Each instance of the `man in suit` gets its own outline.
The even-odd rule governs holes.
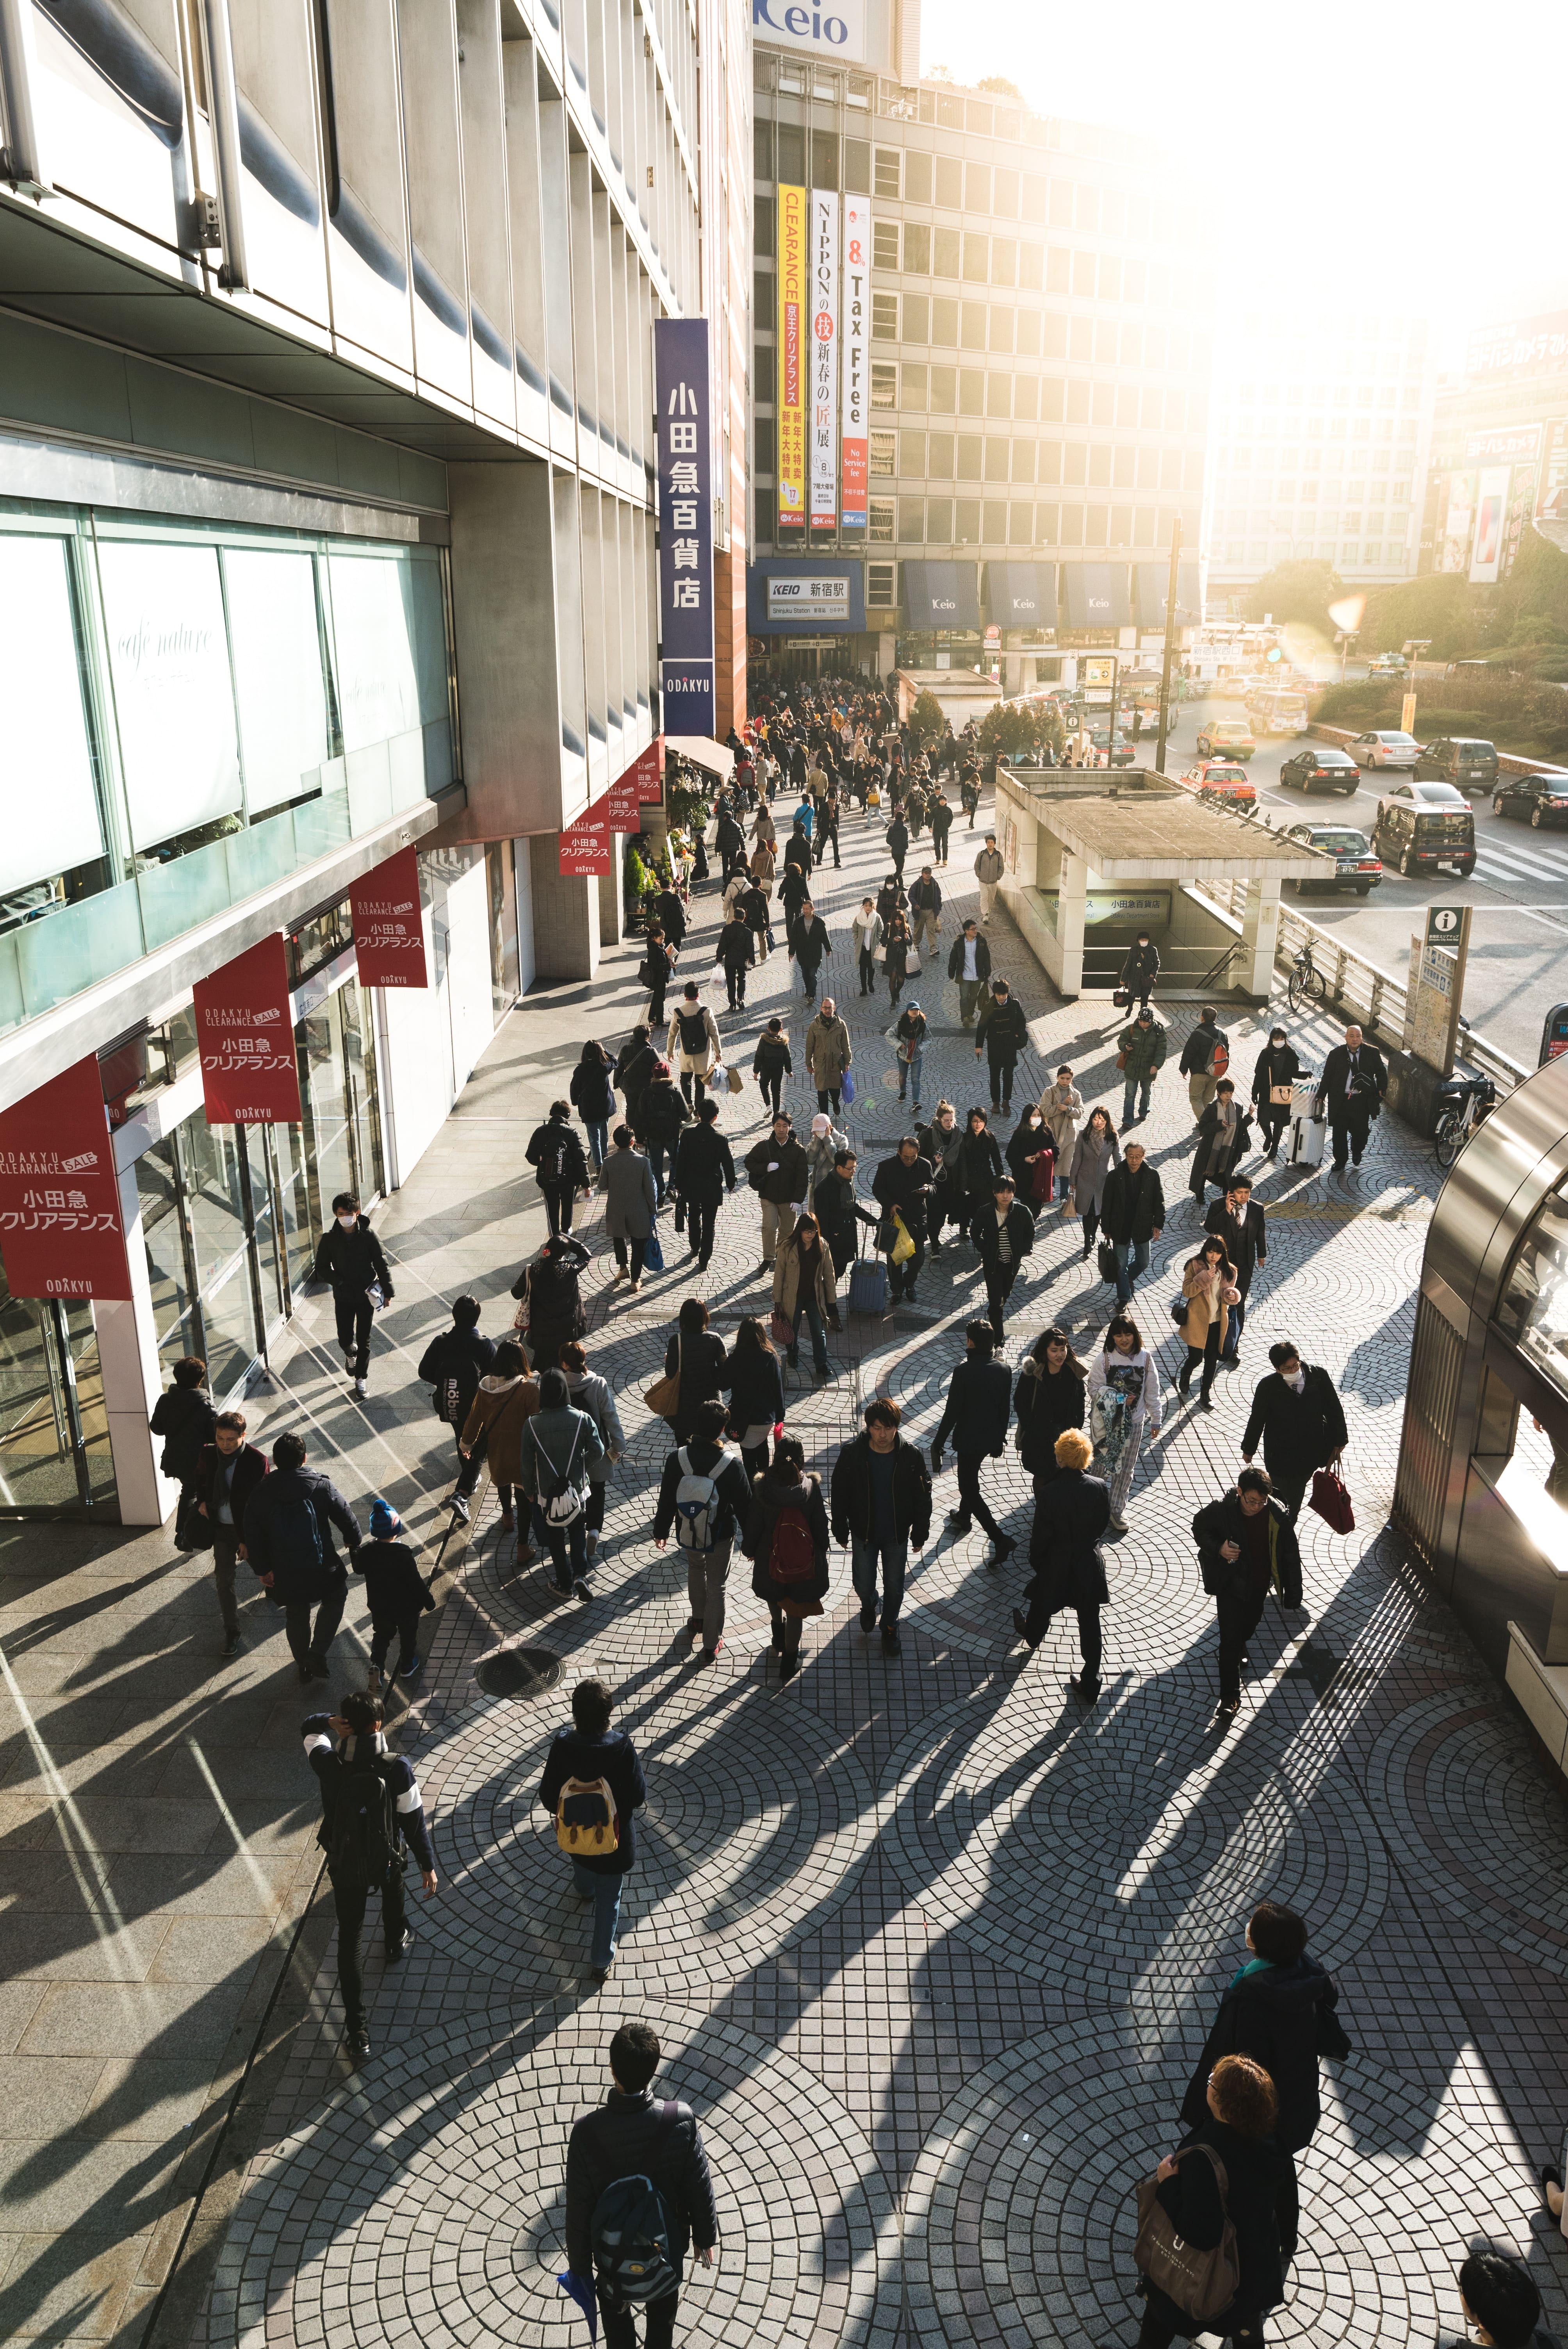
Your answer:
[[[1004,1308],[1025,1256],[1033,1251],[1035,1223],[1026,1205],[1016,1200],[1013,1178],[1006,1174],[993,1188],[994,1207],[982,1207],[975,1218],[970,1237],[980,1255],[986,1285],[990,1323],[996,1349],[1001,1347],[1004,1332]]]
[[[989,1323],[975,1319],[965,1328],[966,1355],[953,1372],[944,1413],[931,1447],[932,1475],[940,1475],[943,1447],[951,1433],[957,1463],[959,1506],[947,1518],[955,1535],[968,1534],[973,1519],[977,1519],[994,1545],[991,1564],[1000,1564],[1016,1547],[1013,1538],[1003,1535],[979,1491],[980,1463],[987,1456],[1000,1456],[1006,1449],[1013,1384],[1006,1367],[993,1361],[995,1337]]]
[[[1216,1201],[1206,1213],[1204,1229],[1224,1240],[1228,1257],[1235,1268],[1240,1302],[1230,1309],[1222,1359],[1234,1365],[1239,1360],[1239,1340],[1244,1322],[1251,1280],[1255,1268],[1266,1263],[1267,1253],[1264,1208],[1252,1200],[1252,1179],[1242,1174],[1233,1174],[1222,1201]]]
[[[1343,1172],[1348,1156],[1359,1166],[1371,1122],[1387,1093],[1387,1069],[1377,1048],[1366,1042],[1359,1026],[1347,1026],[1343,1046],[1336,1047],[1327,1055],[1316,1102],[1318,1114],[1326,1113],[1330,1125],[1334,1169]]]

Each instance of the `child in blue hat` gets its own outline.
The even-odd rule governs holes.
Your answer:
[[[398,1637],[399,1650],[395,1676],[409,1682],[421,1671],[423,1662],[417,1647],[418,1615],[436,1605],[428,1581],[420,1575],[413,1550],[397,1537],[405,1530],[397,1512],[383,1496],[375,1497],[369,1510],[370,1538],[352,1555],[353,1571],[365,1577],[372,1623],[371,1659],[368,1685],[372,1693],[381,1692],[382,1674],[395,1631]]]

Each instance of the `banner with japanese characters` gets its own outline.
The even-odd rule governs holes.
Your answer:
[[[664,731],[711,738],[716,727],[708,324],[700,318],[656,320],[654,326],[657,440],[661,681]]]
[[[399,851],[351,885],[352,921],[358,976],[361,984],[424,989],[429,984],[420,903],[418,851],[411,846]]]
[[[841,351],[841,528],[863,531],[867,527],[869,402],[868,365],[872,226],[870,200],[852,195],[843,198],[843,252],[840,341]]]
[[[779,523],[790,530],[805,523],[805,383],[804,326],[807,298],[807,191],[802,187],[780,185],[778,191],[778,322],[776,365],[777,507]]]
[[[0,1114],[0,1254],[12,1297],[129,1300],[131,1291],[118,1178],[97,1056],[88,1055]]]
[[[609,787],[604,799],[610,831],[615,833],[638,834],[641,829],[641,796],[639,788],[637,765],[634,761]]]
[[[643,804],[661,804],[663,797],[663,761],[664,741],[661,734],[641,751],[631,771],[636,775],[639,802]]]
[[[193,987],[193,1004],[207,1119],[210,1124],[300,1123],[302,1112],[284,945],[282,934],[274,932]]]
[[[562,877],[591,877],[609,874],[612,864],[612,843],[608,797],[593,804],[570,824],[563,826],[559,835],[559,872]]]
[[[839,194],[813,189],[810,199],[810,305],[811,309],[810,475],[810,528],[814,531],[836,529],[838,473],[837,408],[839,279]]]

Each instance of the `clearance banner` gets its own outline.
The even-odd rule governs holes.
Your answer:
[[[847,195],[843,201],[843,233],[841,413],[841,528],[863,531],[867,527],[868,425],[868,345],[870,296],[871,209],[869,198]]]
[[[838,456],[836,421],[838,305],[839,197],[837,192],[813,190],[810,198],[810,525],[812,531],[836,528]]]
[[[562,877],[603,876],[610,873],[612,861],[611,830],[606,800],[601,799],[559,833],[559,872]]]
[[[807,191],[803,187],[779,186],[779,312],[777,363],[777,493],[779,523],[798,528],[805,523],[806,361],[803,345],[807,296]]]
[[[273,933],[193,987],[193,1006],[203,1083],[205,1114],[210,1124],[299,1123],[302,1111],[284,943],[281,933]]]
[[[357,971],[361,984],[425,989],[428,988],[425,938],[420,904],[418,850],[411,846],[397,852],[352,885],[350,895]]]
[[[0,1114],[0,1251],[10,1292],[15,1298],[128,1299],[132,1296],[117,1174],[97,1056],[88,1055]]]
[[[641,751],[631,771],[636,777],[639,802],[643,804],[661,804],[663,796],[663,736],[659,735]]]

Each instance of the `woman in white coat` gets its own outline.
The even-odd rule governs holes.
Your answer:
[[[1074,1082],[1072,1068],[1064,1064],[1057,1072],[1055,1082],[1044,1092],[1037,1106],[1051,1137],[1056,1166],[1058,1195],[1065,1198],[1070,1188],[1070,1169],[1078,1127],[1086,1112],[1083,1097]]]
[[[1102,1349],[1095,1353],[1088,1371],[1089,1431],[1095,1445],[1092,1473],[1107,1481],[1109,1494],[1112,1529],[1127,1530],[1124,1514],[1143,1434],[1158,1435],[1161,1424],[1159,1373],[1152,1356],[1144,1347],[1137,1324],[1128,1312],[1119,1312],[1109,1322]]]

